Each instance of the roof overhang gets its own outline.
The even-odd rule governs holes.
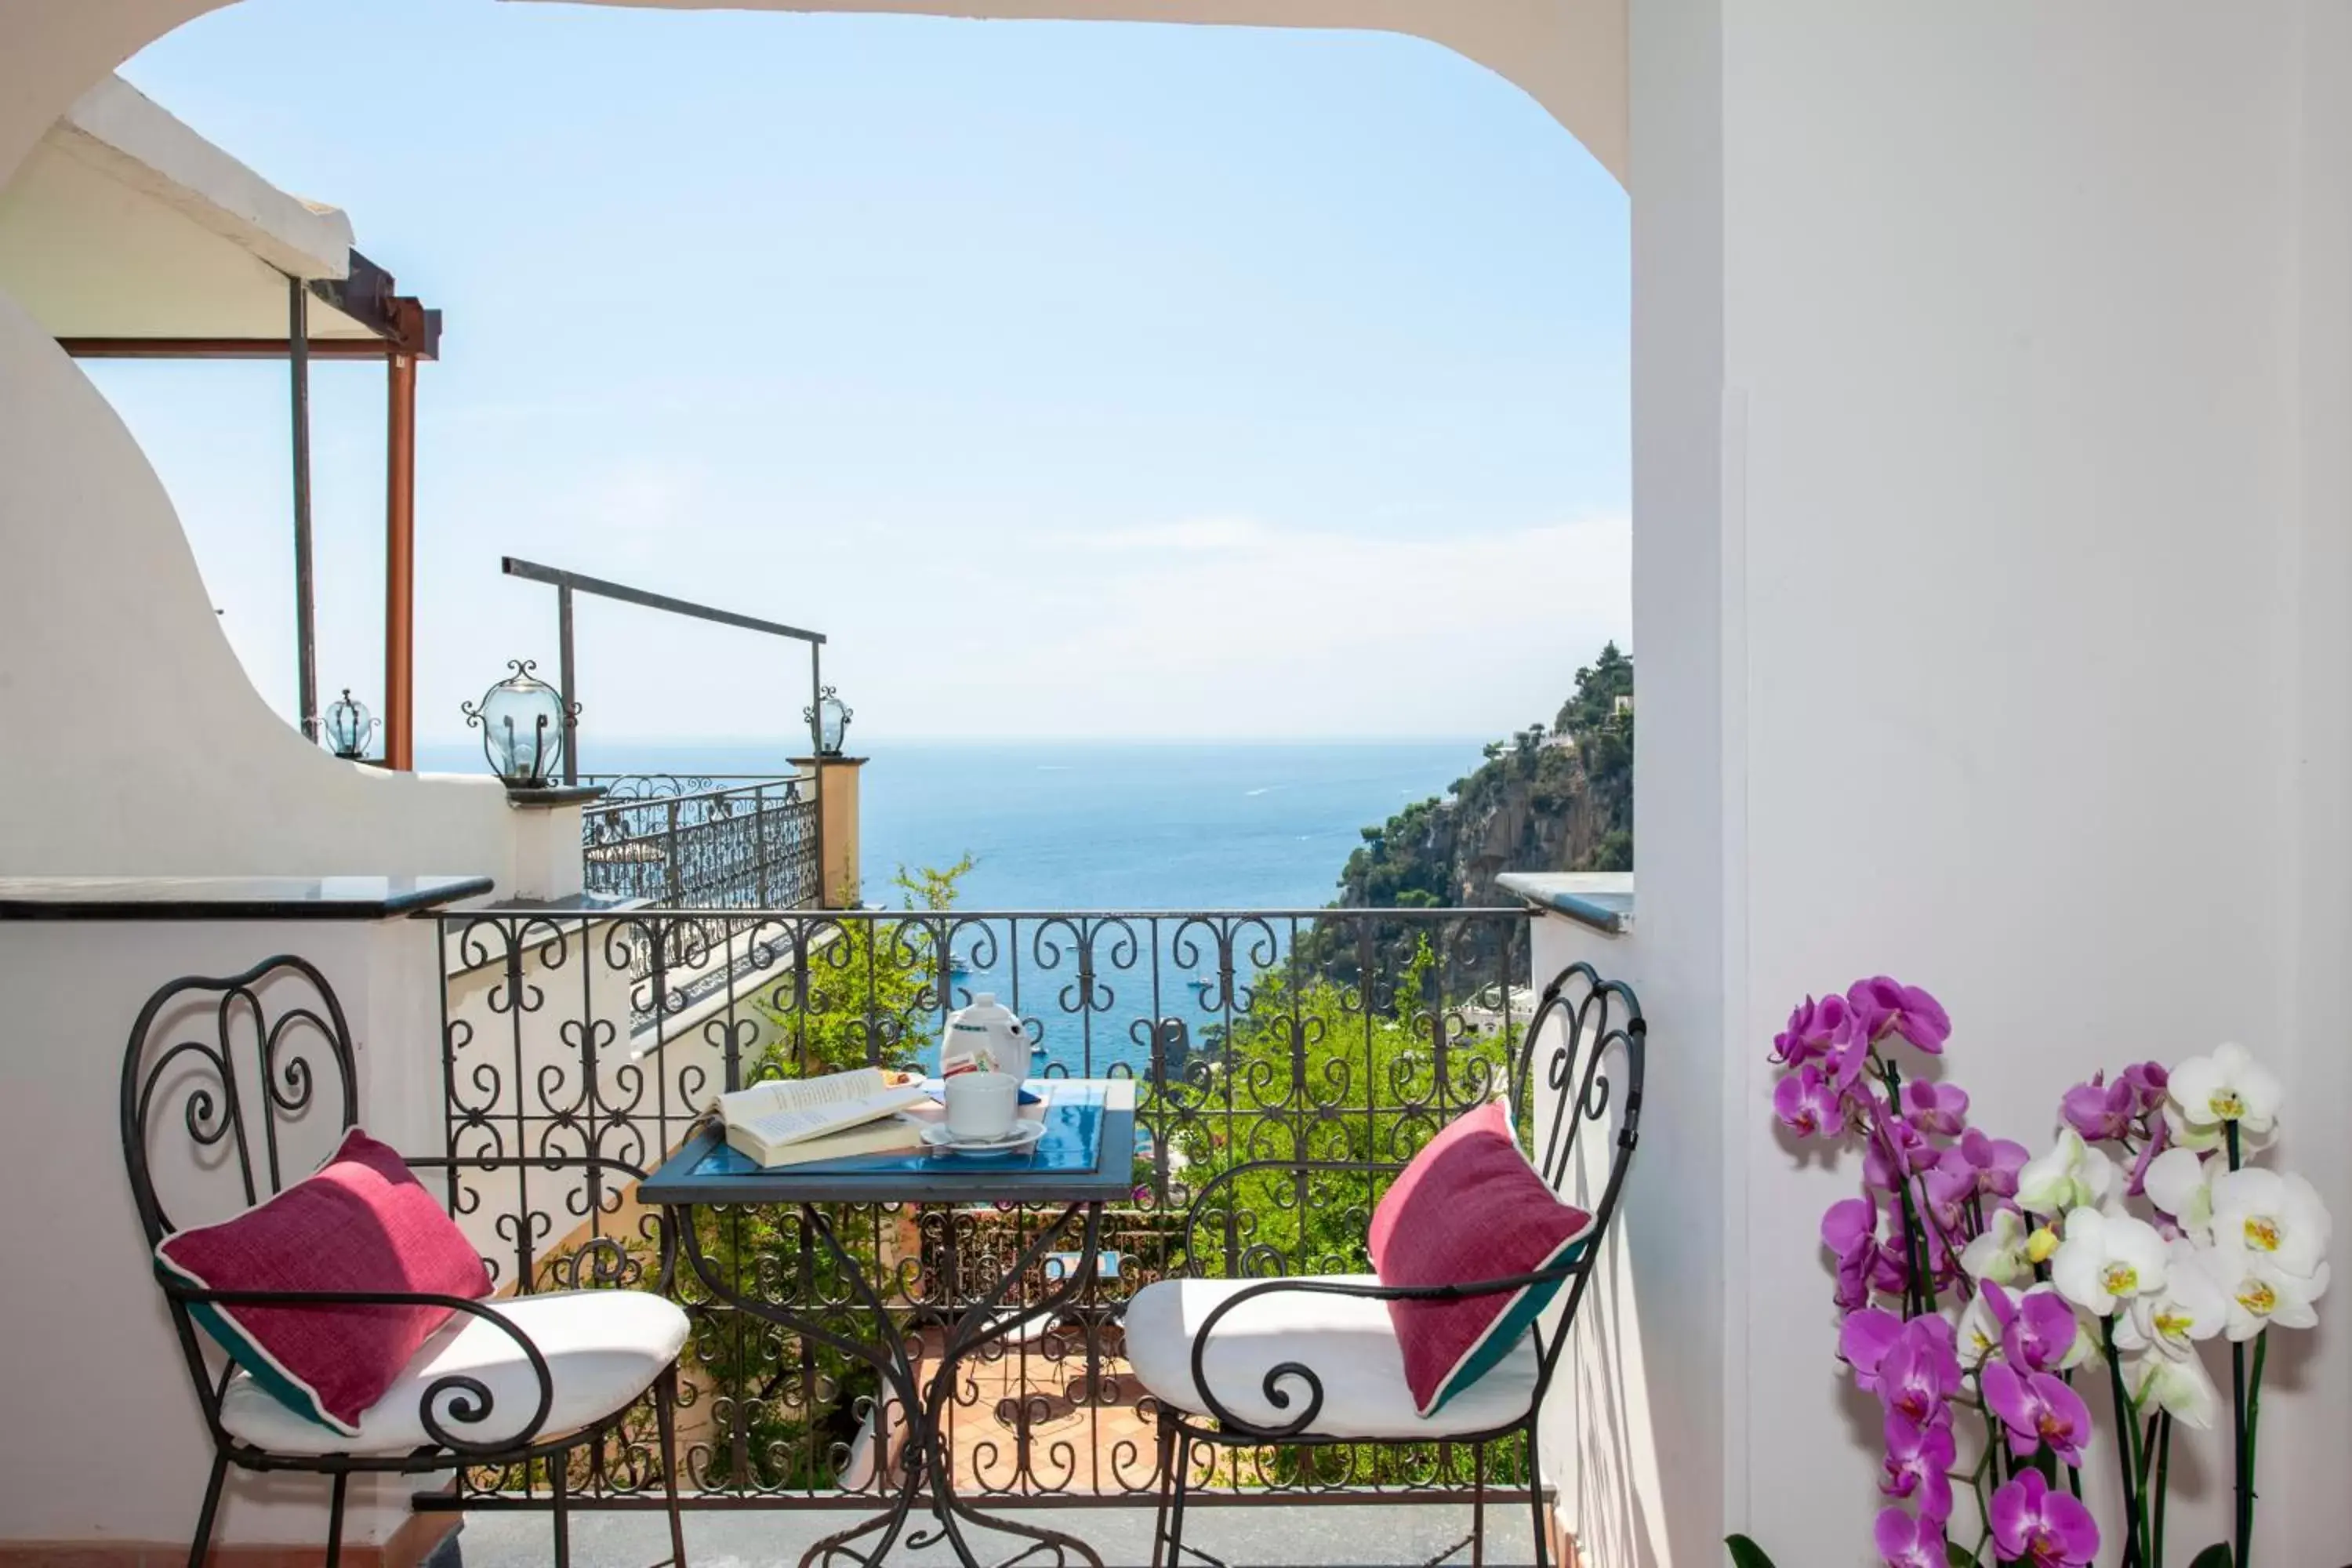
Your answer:
[[[313,354],[380,356],[397,350],[430,359],[437,353],[439,314],[397,294],[391,275],[352,249],[352,227],[344,212],[282,192],[121,79],[109,77],[80,100],[50,130],[0,195],[0,286],[72,352],[93,355],[264,357],[284,354],[289,329],[289,279],[300,279],[310,291],[307,333]]]

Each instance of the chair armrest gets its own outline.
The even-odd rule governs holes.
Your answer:
[[[1426,1286],[1367,1285],[1339,1279],[1305,1278],[1270,1279],[1235,1292],[1211,1310],[1193,1337],[1191,1360],[1192,1381],[1204,1406],[1224,1426],[1250,1437],[1271,1442],[1308,1432],[1324,1402],[1324,1383],[1313,1369],[1297,1361],[1281,1362],[1265,1371],[1261,1394],[1277,1410],[1289,1410],[1295,1394],[1282,1384],[1286,1381],[1304,1384],[1307,1404],[1299,1416],[1279,1426],[1264,1426],[1238,1416],[1211,1390],[1204,1363],[1205,1353],[1218,1323],[1244,1302],[1277,1293],[1312,1294],[1384,1301],[1463,1300],[1513,1292],[1534,1285],[1565,1281],[1581,1266],[1582,1252],[1542,1270],[1470,1282]]]
[[[551,1413],[553,1393],[551,1372],[542,1353],[523,1331],[484,1302],[440,1293],[382,1291],[287,1291],[198,1289],[165,1279],[162,1285],[168,1298],[185,1305],[248,1306],[296,1311],[350,1306],[440,1307],[489,1322],[514,1342],[530,1365],[538,1386],[538,1403],[529,1421],[517,1433],[487,1442],[460,1436],[442,1426],[436,1405],[445,1405],[449,1419],[461,1426],[478,1426],[491,1415],[495,1400],[488,1386],[474,1377],[456,1373],[434,1380],[425,1390],[418,1407],[421,1425],[436,1444],[459,1454],[480,1457],[498,1455],[530,1446]]]

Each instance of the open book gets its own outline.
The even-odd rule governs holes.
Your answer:
[[[919,1079],[911,1074],[864,1068],[811,1079],[773,1080],[718,1097],[715,1106],[730,1147],[766,1168],[919,1146],[919,1129],[895,1113],[927,1100]]]

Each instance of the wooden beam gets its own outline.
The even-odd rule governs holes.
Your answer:
[[[79,337],[56,340],[69,355],[79,359],[236,360],[283,359],[289,356],[290,345],[285,338],[145,338]],[[308,343],[309,358],[317,359],[383,361],[392,350],[383,340],[373,338],[311,338]]]
[[[414,770],[414,552],[416,357],[397,353],[389,359],[385,637],[384,732],[386,766],[402,772]]]
[[[374,359],[397,352],[425,360],[437,360],[442,325],[442,312],[424,307],[419,300],[396,294],[394,276],[355,250],[349,252],[347,278],[307,280],[299,286],[370,335],[353,338],[325,338],[308,333],[308,353],[312,359]],[[79,358],[216,359],[265,359],[290,357],[290,337],[85,336],[57,339],[69,355]]]

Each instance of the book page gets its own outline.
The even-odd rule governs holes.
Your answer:
[[[727,1124],[749,1130],[770,1143],[790,1143],[874,1120],[923,1096],[919,1082],[897,1083],[878,1068],[863,1068],[810,1079],[773,1080],[719,1098],[718,1109]]]

